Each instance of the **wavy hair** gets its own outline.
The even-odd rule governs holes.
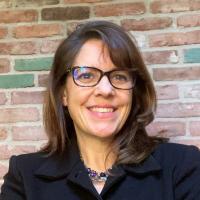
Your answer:
[[[91,21],[80,25],[60,44],[55,54],[52,68],[50,73],[49,80],[44,108],[44,124],[46,132],[48,136],[48,143],[42,150],[52,154],[62,154],[71,140],[75,131],[73,123],[67,108],[63,106],[62,101],[63,92],[66,82],[66,72],[67,66],[72,66],[76,56],[85,42],[91,39],[101,39],[108,49],[110,57],[115,66],[119,66],[122,68],[130,68],[135,69],[136,82],[133,91],[133,101],[130,113],[124,125],[118,134],[116,134],[112,146],[118,151],[117,160],[117,164],[139,163],[149,156],[157,144],[163,141],[165,139],[148,136],[145,128],[154,118],[154,114],[156,107],[156,95],[153,83],[139,50],[133,40],[123,29],[123,28],[113,23],[106,21]]]

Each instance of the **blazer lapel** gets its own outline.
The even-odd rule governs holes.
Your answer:
[[[74,145],[69,146],[68,150],[62,155],[65,155],[60,157],[53,155],[55,156],[50,156],[46,158],[46,159],[41,165],[34,173],[35,176],[41,179],[49,180],[50,181],[54,181],[65,178],[67,183],[68,182],[74,184],[83,188],[94,195],[98,200],[100,197],[88,176],[86,168],[85,168],[83,163],[80,158],[79,153],[79,151],[77,145],[72,144]]]
[[[69,146],[63,154],[62,156],[54,155],[48,156],[47,155],[45,160],[41,165],[35,172],[34,175],[41,178],[52,179],[50,180],[57,179],[67,176],[70,172],[74,165],[76,165],[79,161],[80,163],[80,159],[77,146],[73,145],[69,145]]]

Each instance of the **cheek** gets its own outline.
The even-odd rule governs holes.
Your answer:
[[[70,107],[72,109],[77,109],[81,108],[78,106],[81,106],[86,105],[89,100],[90,97],[92,93],[91,89],[80,87],[74,84],[68,84],[66,90],[67,95],[65,95],[63,99],[66,103],[68,107]]]
[[[123,98],[126,100],[125,106],[124,106],[126,111],[125,111],[127,116],[128,116],[131,110],[132,106],[133,97],[132,96],[132,92],[129,92],[127,96]]]
[[[73,82],[72,77],[68,77],[66,81],[64,90],[63,95],[63,99],[62,97],[63,103],[63,105],[66,106],[70,106],[73,101],[74,101],[74,97],[77,96],[74,94],[77,94],[76,88]]]
[[[123,101],[125,106],[126,104],[126,107],[130,109],[132,105],[132,99],[133,99],[132,95],[133,95],[132,91],[127,91],[127,93],[122,96],[121,101],[122,103]]]

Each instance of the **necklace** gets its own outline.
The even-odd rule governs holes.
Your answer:
[[[108,177],[109,176],[108,171],[102,172],[98,172],[94,170],[93,170],[90,168],[86,168],[88,173],[88,175],[92,181],[101,182],[106,182],[106,181]]]
[[[87,167],[85,164],[81,154],[80,153],[80,158],[84,165],[87,171],[88,175],[91,180],[91,181],[102,182],[106,182],[107,179],[109,175],[108,170],[111,170],[109,169],[103,172],[98,172],[94,170],[91,170],[93,169]]]

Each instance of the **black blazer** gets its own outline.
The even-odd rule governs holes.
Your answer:
[[[165,143],[159,145],[151,155],[141,164],[137,166],[131,165],[122,165],[113,167],[112,172],[113,176],[109,177],[100,195],[97,192],[89,179],[85,168],[79,157],[79,154],[76,148],[71,148],[62,159],[55,156],[46,157],[43,153],[35,153],[17,156],[13,156],[10,160],[9,172],[5,175],[0,197],[1,200],[56,200],[116,200],[200,200],[200,151],[195,147],[176,144]]]

